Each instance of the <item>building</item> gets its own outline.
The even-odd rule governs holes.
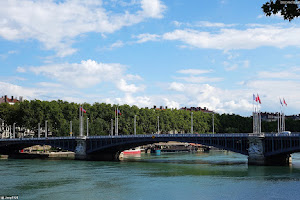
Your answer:
[[[275,121],[279,120],[278,119],[278,113],[274,113],[262,112],[261,115],[261,120],[264,121],[270,122]]]
[[[179,109],[181,110],[196,111],[194,112],[200,111],[206,113],[213,113],[215,112],[208,110],[205,106],[204,108],[198,107],[194,107],[186,108],[188,107],[183,107]],[[166,105],[165,107],[163,106],[157,107],[155,104],[152,109],[159,110],[167,110],[168,108]]]
[[[13,97],[12,95],[11,98],[8,98],[6,94],[4,97],[3,95],[0,99],[0,104],[3,103],[8,103],[12,105],[18,102],[22,102],[23,101],[23,97],[21,96],[19,97],[19,101],[18,99]]]
[[[179,110],[182,110],[195,111],[195,112],[200,111],[206,113],[215,113],[213,111],[209,110],[207,109],[209,108],[203,107],[205,108],[198,107],[194,107],[186,108],[188,107],[183,107]]]
[[[10,136],[10,131],[9,126],[5,125],[5,121],[4,120],[0,118],[0,138],[9,138]]]
[[[167,106],[163,107],[163,106],[158,107],[155,105],[154,104],[153,109],[158,110],[165,110],[169,108]]]
[[[299,114],[297,115],[293,115],[285,116],[286,119],[299,120],[300,120],[300,115]]]
[[[273,122],[278,120],[278,114],[280,113],[276,112],[278,113],[273,113],[263,112],[262,111],[261,116],[262,121]],[[285,119],[300,120],[300,115],[287,115],[286,114]]]

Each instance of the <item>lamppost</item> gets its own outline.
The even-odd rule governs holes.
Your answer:
[[[13,138],[15,138],[15,127],[16,123],[13,123]]]
[[[45,139],[47,136],[47,119],[45,122]]]
[[[193,112],[191,112],[191,134],[193,134]]]
[[[134,135],[136,135],[136,115],[134,115]]]
[[[111,137],[113,134],[113,119],[111,119]]]
[[[11,125],[9,125],[9,138],[12,138],[11,127]]]
[[[158,133],[156,134],[159,134],[159,116],[157,116],[158,129]]]
[[[74,136],[73,135],[72,130],[72,121],[70,121],[70,137]]]
[[[214,133],[214,112],[212,115],[212,119],[213,131],[213,135]]]
[[[38,123],[38,138],[40,138],[40,123]]]
[[[89,120],[88,122],[89,118],[87,118],[87,136],[89,136],[89,130],[88,127],[89,129],[88,124]]]

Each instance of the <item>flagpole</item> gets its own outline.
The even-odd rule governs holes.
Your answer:
[[[115,113],[114,111],[115,121],[115,136],[117,133],[117,126],[116,113],[116,106],[115,109]]]
[[[280,132],[282,132],[282,108],[281,107],[283,106],[280,106]]]
[[[255,95],[253,93],[253,134],[255,132],[254,127],[255,124],[254,119],[255,119],[254,116],[254,101]]]
[[[281,105],[279,105],[280,107],[280,109],[278,113],[278,133],[282,132],[281,131],[280,128],[281,130],[281,110],[280,112],[281,108]],[[281,101],[279,97],[280,102],[281,104]]]
[[[278,134],[279,132],[279,111],[277,115],[278,128]]]
[[[116,112],[117,118],[117,136],[118,134],[118,106],[117,109],[117,114]]]
[[[259,96],[257,93],[257,99],[258,97],[257,102],[256,108],[257,106],[256,111],[256,133],[258,133],[258,106]]]
[[[261,114],[259,109],[259,133],[261,133]]]
[[[82,111],[81,106],[80,104],[79,111],[79,130],[80,134],[79,134],[81,138],[83,136],[82,121]]]
[[[113,119],[111,119],[111,131],[110,135],[113,136]]]

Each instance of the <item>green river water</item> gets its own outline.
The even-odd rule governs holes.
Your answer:
[[[111,162],[64,160],[34,160],[16,159],[0,160],[0,196],[18,195],[18,199],[39,199],[44,200],[53,199],[57,200],[64,199],[104,199],[127,200],[158,200],[179,199],[183,200],[192,199],[286,199],[300,199],[300,154],[293,154],[293,164],[289,166],[247,166],[247,156],[223,151],[212,151],[208,153],[163,153],[159,156],[144,154],[139,157],[126,157],[120,162]]]

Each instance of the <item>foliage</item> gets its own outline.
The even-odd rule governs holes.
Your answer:
[[[288,1],[283,1],[279,0],[273,1],[275,0],[270,0],[270,1],[265,3],[262,7],[263,11],[266,15],[267,16],[275,15],[278,13],[280,13],[284,18],[284,20],[288,20],[290,21],[294,19],[295,18],[299,17],[300,13],[300,10],[298,6],[298,2],[294,0]]]
[[[119,134],[126,135],[134,134],[134,117],[136,114],[136,126],[137,134],[144,134],[157,133],[158,125],[158,116],[159,118],[159,127],[160,133],[190,133],[191,129],[191,111],[172,109],[161,110],[144,108],[139,108],[136,106],[122,105],[114,105],[102,103],[95,103],[92,105],[85,103],[82,105],[86,111],[83,121],[85,131],[87,118],[89,118],[89,135],[107,135],[111,133],[111,123],[113,119],[113,129],[115,126],[115,108],[118,107],[122,114],[118,116],[119,128]],[[79,104],[66,102],[61,100],[48,102],[48,101],[33,100],[31,101],[26,101],[12,105],[5,103],[0,104],[0,118],[4,120],[6,124],[11,125],[14,123],[18,126],[26,128],[37,132],[38,123],[40,123],[42,128],[45,126],[45,120],[47,120],[49,129],[55,136],[68,136],[70,132],[70,121],[72,121],[72,131],[75,135],[79,135]],[[214,115],[215,132],[220,133],[248,133],[252,132],[252,118],[231,114]],[[213,133],[212,120],[212,114],[200,112],[193,112],[193,133]],[[286,128],[291,131],[300,131],[300,121],[286,120]],[[262,122],[262,131],[269,132],[277,130],[277,122]]]

